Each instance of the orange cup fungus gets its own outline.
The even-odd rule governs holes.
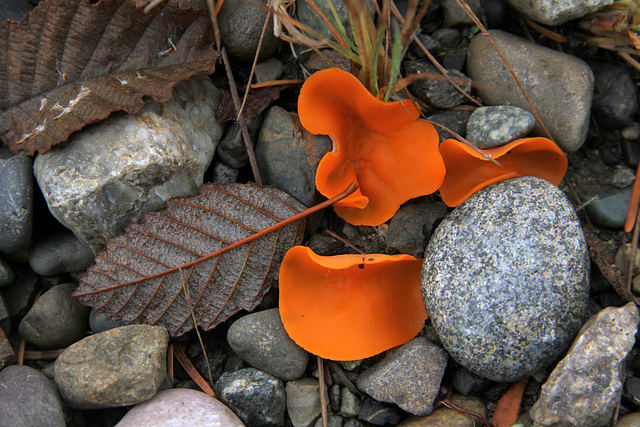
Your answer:
[[[306,246],[295,246],[286,253],[280,268],[280,314],[285,328],[291,338],[304,349],[321,357],[333,360],[354,360],[370,357],[391,348],[405,343],[416,336],[422,328],[427,316],[420,288],[422,260],[408,255],[353,255],[319,256]]]
[[[299,118],[303,126],[311,133],[329,135],[333,142],[333,151],[325,154],[316,171],[316,186],[319,192],[329,198],[336,196],[352,182],[356,182],[359,188],[355,193],[335,204],[334,208],[337,214],[353,225],[380,225],[392,217],[401,204],[412,198],[432,193],[440,187],[445,173],[444,164],[438,150],[439,137],[432,124],[418,119],[420,111],[408,100],[385,102],[376,98],[351,74],[336,68],[320,70],[308,78],[302,87],[298,103]]]
[[[535,176],[546,180],[557,186],[565,175],[568,164],[567,158],[560,148],[552,141],[546,138],[536,137],[519,139],[501,146],[483,150],[500,163],[502,167],[485,159],[477,152],[465,144],[453,139],[443,141],[439,149],[445,163],[447,172],[440,189],[442,199],[449,207],[457,206],[477,191],[491,184],[511,178],[523,176]]]

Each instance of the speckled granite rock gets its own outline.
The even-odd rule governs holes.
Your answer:
[[[163,427],[167,426],[178,427],[204,426],[211,427],[244,427],[244,425],[233,412],[218,400],[199,391],[181,388],[165,390],[155,395],[152,399],[134,406],[120,421],[116,427]]]
[[[166,374],[166,351],[169,337],[167,332],[163,327],[143,325],[127,325],[87,337],[67,348],[58,358],[55,363],[55,383],[65,402],[78,409],[96,409],[132,405],[149,399],[155,395]]]
[[[455,209],[438,227],[426,249],[422,277],[422,292],[428,312],[438,335],[450,355],[463,366],[480,375],[496,381],[511,382],[525,377],[557,360],[568,346],[580,327],[587,307],[590,259],[580,223],[571,204],[559,189],[546,181],[532,177],[521,177],[500,182],[480,190]]]
[[[433,404],[440,390],[440,384],[446,367],[448,356],[445,351],[424,337],[416,337],[400,347],[389,352],[384,359],[360,375],[356,383],[359,389],[379,401],[397,404],[402,409],[415,415],[425,415],[433,412]]]
[[[162,207],[169,198],[196,194],[203,181],[203,174],[212,159],[223,129],[215,120],[215,111],[222,95],[207,76],[199,75],[176,86],[171,100],[163,104],[150,102],[136,115],[116,115],[74,134],[67,143],[35,158],[34,173],[52,214],[97,252],[103,247],[107,238],[122,232],[128,224],[141,218],[144,212]]]
[[[621,307],[607,307],[593,317],[583,326],[564,359],[560,361],[543,386],[540,397],[529,413],[537,424],[548,425],[559,423],[584,427],[608,426],[622,395],[624,378],[626,374],[625,360],[635,343],[635,336],[640,318],[638,309],[633,302]]]
[[[539,0],[535,1],[525,0],[507,0],[513,7],[535,21],[548,25],[559,25],[597,11],[608,5],[612,4],[615,0]]]
[[[573,56],[546,48],[505,32],[491,29],[490,33],[520,80],[549,131],[560,147],[569,152],[577,151],[586,139],[590,115],[594,83],[593,73],[585,62]],[[467,68],[469,75],[477,86],[479,94],[488,105],[513,105],[531,112],[531,107],[495,49],[484,35],[476,35],[470,44],[467,56]],[[544,135],[539,123],[534,129],[535,133]]]
[[[536,119],[533,114],[518,107],[504,105],[506,106],[493,106],[477,108],[471,115],[467,124],[467,139],[480,148],[493,148],[507,143],[527,135],[534,127],[536,123]]]

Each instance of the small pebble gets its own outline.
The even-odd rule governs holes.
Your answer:
[[[467,124],[467,139],[480,148],[484,149],[493,148],[507,143],[527,135],[534,127],[536,123],[535,116],[531,113],[518,107],[505,105],[503,106],[478,107],[471,115]]]
[[[398,348],[388,352],[384,359],[360,375],[357,382],[358,388],[377,400],[383,402],[394,403],[404,410],[415,415],[425,415],[433,412],[433,404],[438,394],[442,377],[447,364],[448,356],[444,350],[423,337],[417,337]],[[420,381],[415,380],[420,377]]]
[[[282,62],[277,59],[272,57],[260,62],[256,63],[255,74],[255,82],[260,83],[268,81],[272,81],[280,79],[282,75],[284,70],[284,66]]]
[[[92,332],[95,334],[123,326],[120,322],[111,319],[104,314],[97,311],[97,310],[93,308],[90,310],[89,321],[89,326]]]
[[[624,139],[631,140],[639,140],[640,138],[640,123],[636,122],[633,123],[621,129],[621,135]]]
[[[592,110],[592,115],[600,126],[611,129],[623,128],[631,124],[636,117],[638,110],[638,92],[635,84],[625,66],[614,61],[590,63],[594,73],[595,81]]]
[[[434,202],[426,198],[417,198],[406,203],[401,206],[391,220],[386,236],[387,245],[390,250],[422,258],[425,246],[430,237],[435,225],[447,215],[448,209],[444,203],[440,202]]]
[[[339,384],[334,383],[330,388],[328,393],[329,401],[331,408],[332,412],[336,413],[340,413],[341,403],[341,388]]]
[[[52,381],[39,371],[27,366],[13,365],[0,370],[0,421],[0,425],[8,427],[29,426],[38,426],[65,427],[65,422],[62,401]]]
[[[632,168],[622,165],[616,165],[611,172],[607,181],[612,186],[620,189],[628,187],[632,185],[635,181],[636,176]]]
[[[71,296],[77,285],[73,283],[67,283],[57,286],[44,293],[35,303],[20,323],[19,330],[21,337],[31,344],[42,349],[64,348],[83,338],[88,328],[89,308],[81,304]]]
[[[321,407],[319,387],[319,383],[317,379],[309,378],[303,378],[303,379],[287,382],[286,387],[286,404],[289,417],[294,427],[308,427],[321,415]]]
[[[239,174],[239,169],[231,167],[221,162],[216,162],[214,166],[214,173],[213,182],[221,184],[230,183],[236,182],[238,178]]]
[[[199,391],[181,388],[161,391],[148,401],[136,405],[124,416],[116,426],[121,427],[163,427],[167,426],[178,427],[204,426],[211,427],[244,427],[244,425],[234,413],[217,399]]]
[[[246,146],[242,134],[240,126],[237,122],[232,122],[227,128],[216,150],[216,155],[222,163],[233,168],[240,168],[248,163],[248,155]],[[263,122],[262,116],[246,119],[247,129],[252,141],[255,141],[258,133]]]
[[[64,232],[44,239],[39,241],[32,247],[29,258],[29,263],[32,269],[37,273],[43,276],[48,276],[57,275],[62,273],[75,272],[84,270],[94,263],[94,254],[89,246],[79,239],[72,232]]]
[[[545,425],[572,420],[572,425],[589,426],[601,426],[609,424],[622,394],[623,385],[621,380],[625,375],[625,360],[633,346],[640,318],[638,309],[633,302],[621,307],[607,307],[584,324],[564,359],[559,362],[543,386],[539,399],[531,409],[530,414],[535,422]]]
[[[610,229],[620,229],[624,226],[631,199],[632,187],[628,187],[621,189],[614,189],[600,192],[596,194],[592,193],[585,194],[583,200],[590,201],[586,206],[585,209],[591,220],[597,226]],[[598,197],[593,199],[596,195]]]
[[[343,427],[344,420],[342,419],[344,418],[339,415],[329,414],[327,417],[327,427]],[[320,418],[315,422],[314,427],[324,427],[323,420]]]
[[[423,78],[415,81],[409,85],[409,89],[418,99],[435,107],[445,109],[453,108],[465,102],[467,98],[448,82],[429,78]],[[419,74],[428,73],[441,76],[440,72],[431,64],[425,61],[404,61],[403,64],[406,74]],[[456,70],[447,70],[447,74],[454,79],[458,85],[467,94],[471,94],[470,80],[463,74]]]
[[[462,37],[461,33],[458,29],[449,27],[445,27],[437,30],[433,32],[431,36],[435,39],[440,42],[443,47],[450,49],[458,47],[462,41]]]
[[[461,394],[465,396],[476,395],[485,390],[490,384],[489,380],[474,373],[463,367],[461,367],[454,372],[452,382],[453,387]]]
[[[418,33],[417,37],[422,44],[427,50],[427,51],[433,55],[439,55],[443,48],[442,42],[435,37],[424,33]],[[418,45],[415,42],[410,45],[411,52],[418,58],[426,58],[426,55]]]
[[[608,5],[612,4],[614,0],[541,0],[533,2],[526,0],[510,0],[509,4],[522,13],[537,22],[552,26],[559,25],[597,11]]]
[[[636,427],[640,425],[640,412],[635,412],[633,413],[627,414],[618,419],[617,424],[616,422],[615,427]]]
[[[347,387],[343,387],[340,393],[340,397],[341,403],[339,411],[342,416],[347,417],[357,417],[362,407],[362,403],[361,399],[357,396]]]
[[[216,382],[215,389],[216,396],[226,405],[248,426],[283,426],[285,411],[285,389],[282,381],[266,373],[254,368],[248,368],[237,371],[224,373]]]
[[[445,406],[441,406],[428,415],[420,417],[412,417],[400,424],[404,427],[473,427],[482,425],[478,419],[455,409],[449,408]],[[487,416],[487,409],[484,403],[478,398],[474,396],[461,396],[453,393],[448,399],[458,407],[474,412],[486,418]]]
[[[163,327],[143,325],[128,325],[87,337],[67,348],[58,358],[55,363],[55,383],[66,404],[78,409],[96,409],[132,405],[149,399],[154,396],[166,376],[166,353],[169,337],[167,331]]]
[[[8,263],[1,259],[0,260],[0,288],[8,285],[12,283],[15,277],[14,271]]]
[[[232,349],[251,365],[284,381],[299,379],[303,374],[306,368],[309,356],[308,352],[297,345],[289,336],[283,326],[278,309],[274,308],[246,315],[234,322],[227,333],[227,339]]]
[[[472,113],[470,111],[458,110],[442,110],[428,116],[428,120],[441,125],[465,138],[467,123]],[[452,134],[446,130],[442,129],[440,126],[435,126],[441,141],[448,139],[453,138]]]
[[[27,268],[16,271],[16,276],[12,283],[1,290],[4,297],[5,304],[9,314],[13,318],[20,318],[24,316],[33,304],[40,290],[39,281],[39,276],[30,269]]]
[[[469,15],[465,11],[455,0],[444,0],[442,3],[446,26],[468,25],[472,25],[473,21]],[[482,7],[482,0],[469,0],[465,2],[477,16],[483,16]]]
[[[14,253],[26,248],[31,244],[33,221],[33,174],[32,159],[23,152],[16,155],[12,154],[6,147],[1,147],[0,152],[0,201],[0,252]]]
[[[375,425],[383,426],[388,424],[395,425],[399,423],[402,418],[401,412],[396,408],[368,398],[364,403],[357,420]]]

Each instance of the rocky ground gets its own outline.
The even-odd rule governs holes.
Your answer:
[[[181,84],[167,104],[149,103],[138,116],[117,115],[74,135],[69,142],[36,159],[0,149],[0,333],[0,384],[0,425],[54,425],[85,426],[140,425],[140,418],[166,420],[176,402],[187,402],[207,426],[220,416],[224,425],[242,425],[227,409],[186,390],[199,388],[182,367],[175,364],[173,378],[167,375],[167,345],[179,345],[205,379],[210,365],[214,392],[247,426],[321,425],[320,367],[326,378],[328,425],[474,426],[490,419],[500,397],[514,382],[528,377],[521,406],[520,425],[605,426],[620,418],[619,426],[640,425],[640,355],[634,342],[640,315],[635,305],[620,297],[619,248],[632,240],[623,230],[640,155],[640,126],[637,83],[640,73],[616,53],[585,42],[579,23],[589,11],[570,1],[568,15],[556,16],[559,7],[520,8],[522,13],[554,30],[566,42],[553,41],[528,26],[519,13],[499,0],[468,3],[487,26],[528,93],[548,131],[569,158],[568,172],[558,187],[536,178],[518,178],[484,188],[455,210],[446,206],[437,193],[406,202],[389,222],[377,227],[352,227],[329,210],[309,220],[304,243],[323,256],[354,252],[350,245],[367,253],[403,253],[425,258],[421,287],[430,319],[420,335],[401,347],[357,362],[322,362],[295,344],[285,332],[278,310],[277,285],[251,313],[241,311],[200,337],[193,331],[172,339],[162,326],[123,326],[73,299],[70,294],[105,242],[146,211],[160,208],[167,198],[194,194],[203,182],[245,182],[254,180],[239,126],[234,120],[218,124],[215,117],[229,84],[224,70]],[[433,0],[417,36],[453,77],[472,79],[465,96],[441,80],[421,79],[409,87],[426,117],[487,148],[543,132],[500,57],[454,0]],[[313,185],[317,163],[331,148],[331,139],[304,131],[296,113],[300,84],[287,85],[263,113],[247,121],[262,179],[310,207],[322,199]],[[250,3],[228,1],[218,18],[238,86],[245,87],[265,14]],[[326,59],[280,41],[268,33],[254,80],[303,79],[311,72],[327,67]],[[403,73],[438,73],[415,43],[405,54]],[[32,5],[17,0],[1,11],[16,18]],[[165,133],[146,131],[145,114],[155,114]],[[26,346],[24,366],[14,364],[22,339]],[[322,28],[302,7],[297,18]],[[475,99],[487,106],[517,106],[521,108],[476,109]]]

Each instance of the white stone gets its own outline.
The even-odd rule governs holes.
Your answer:
[[[535,21],[548,25],[559,25],[597,11],[607,6],[612,4],[614,0],[540,0],[535,1],[527,0],[507,0],[513,7]]]

